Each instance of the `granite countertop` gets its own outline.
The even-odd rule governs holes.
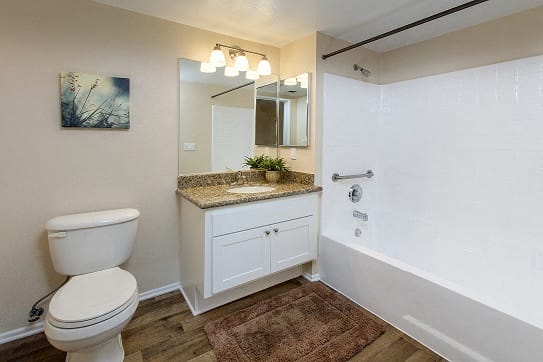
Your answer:
[[[250,202],[308,193],[322,191],[322,187],[311,184],[306,184],[295,182],[286,182],[272,185],[265,183],[251,183],[244,185],[215,185],[194,187],[182,188],[177,189],[177,193],[200,208],[205,209],[223,206],[232,205]],[[229,193],[227,190],[234,187],[243,186],[252,186],[255,185],[275,186],[275,190],[266,192],[246,194]]]

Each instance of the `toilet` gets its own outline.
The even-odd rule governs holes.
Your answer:
[[[139,297],[136,279],[133,275],[118,267],[128,259],[133,249],[140,212],[135,209],[117,209],[104,211],[60,216],[49,220],[46,225],[48,232],[49,248],[54,268],[58,273],[70,276],[69,281],[52,296],[44,323],[45,336],[53,346],[67,353],[66,361],[84,362],[88,361],[99,362],[122,361],[125,357],[120,333],[132,318],[139,302]]]

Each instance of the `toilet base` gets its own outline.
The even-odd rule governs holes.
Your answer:
[[[101,344],[88,349],[80,350],[76,352],[68,352],[66,358],[66,362],[122,362],[124,359],[124,351],[122,343],[121,333]]]

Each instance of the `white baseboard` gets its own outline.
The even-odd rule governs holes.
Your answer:
[[[180,289],[180,284],[181,283],[178,282],[170,284],[161,287],[144,292],[140,293],[139,296],[140,301],[146,300],[157,296],[165,294],[170,292],[177,291]]]
[[[36,334],[41,333],[44,327],[42,322],[38,322],[30,325],[5,332],[0,334],[0,344],[8,343],[9,342],[26,337]]]
[[[303,272],[302,275],[304,278],[312,282],[319,281],[320,281],[320,275],[318,274],[312,274],[305,272]]]
[[[42,322],[38,322],[30,325],[12,330],[6,332],[0,333],[0,344],[8,343],[9,342],[26,337],[43,332],[44,327]],[[177,282],[144,292],[140,293],[139,296],[140,301],[148,299],[164,294],[174,291],[180,291],[180,284]]]
[[[198,315],[200,313],[196,313],[196,312],[193,306],[190,302],[191,299],[189,299],[187,294],[186,293],[186,292],[180,284],[179,285],[179,290],[183,296],[191,312],[194,316]]]

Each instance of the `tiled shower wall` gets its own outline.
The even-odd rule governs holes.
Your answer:
[[[424,243],[455,246],[449,251],[471,255],[474,263],[493,254],[501,261],[518,264],[511,267],[543,268],[543,238],[543,55],[515,61],[380,86],[331,75],[325,75],[323,164],[324,186],[322,231],[341,228],[351,235],[355,227],[363,227],[365,237],[374,241],[385,240],[391,249],[395,244]],[[333,172],[348,174],[364,172],[372,168],[377,176],[370,180],[362,179],[332,183],[330,177]],[[362,184],[365,192],[363,200],[357,205],[351,204],[346,197],[348,187],[354,183]],[[368,212],[371,222],[363,223],[352,218],[352,209]],[[517,258],[509,257],[515,253],[520,253]]]

